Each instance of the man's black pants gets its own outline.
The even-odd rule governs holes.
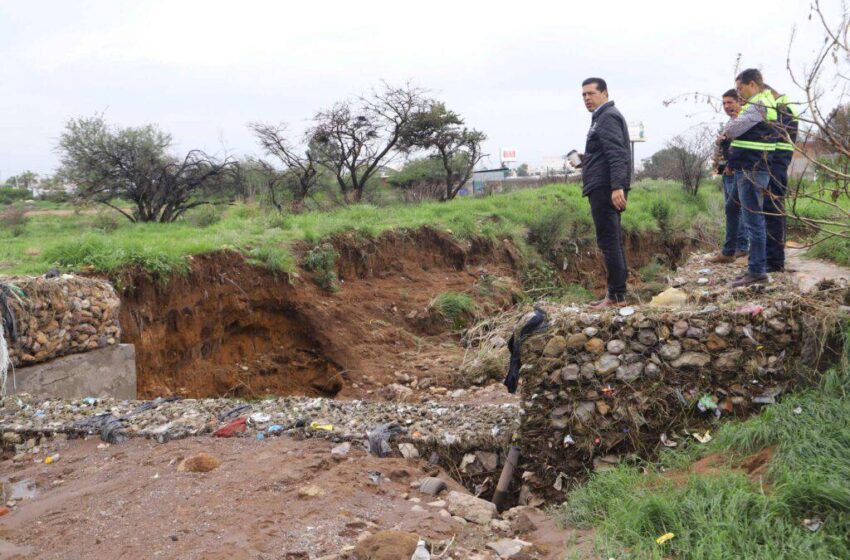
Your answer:
[[[598,246],[603,254],[607,273],[608,298],[615,301],[621,301],[625,299],[628,273],[622,237],[620,212],[613,205],[611,199],[611,191],[606,188],[596,188],[587,194],[590,204],[592,217],[594,222]]]
[[[778,271],[783,269],[785,264],[785,254],[784,250],[786,223],[784,199],[786,194],[787,186],[788,169],[793,151],[778,151],[772,156],[770,166],[770,180],[767,194],[764,198],[764,206],[766,233],[766,262],[768,271]]]

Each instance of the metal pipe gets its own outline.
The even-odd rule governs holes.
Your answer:
[[[508,492],[514,472],[518,463],[519,453],[519,447],[516,445],[512,445],[508,454],[504,465],[492,500],[499,512],[503,511],[505,503],[508,497]]]

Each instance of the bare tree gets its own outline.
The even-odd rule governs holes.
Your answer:
[[[294,213],[300,213],[303,209],[305,199],[310,195],[317,185],[318,177],[318,167],[317,150],[308,147],[302,148],[296,148],[289,143],[286,138],[286,127],[282,125],[275,126],[258,123],[253,123],[248,126],[255,134],[267,155],[275,157],[284,168],[281,173],[266,161],[259,161],[266,172],[268,188],[272,203],[280,210],[282,207],[276,195],[276,189],[282,187],[292,196],[291,209]]]
[[[401,149],[410,150],[421,149],[435,152],[434,157],[441,162],[444,172],[445,191],[439,199],[444,201],[453,199],[472,176],[474,168],[483,157],[481,145],[486,138],[484,133],[464,126],[464,120],[456,113],[446,109],[445,104],[438,102],[432,102],[426,111],[421,112],[415,116],[400,143]]]
[[[394,155],[394,149],[415,115],[422,110],[425,104],[424,91],[409,84],[398,88],[385,84],[383,89],[362,97],[355,102],[341,102],[316,114],[311,135],[312,144],[317,148],[318,161],[335,175],[345,202],[360,202],[368,182],[380,168],[390,162]]]
[[[698,127],[692,131],[676,136],[667,143],[669,161],[672,178],[681,182],[684,189],[688,194],[695,196],[698,192],[701,183],[708,173],[707,165],[714,152],[713,136],[707,127]]]
[[[173,222],[190,209],[208,203],[201,195],[204,189],[223,179],[232,172],[234,162],[228,158],[218,162],[199,150],[192,150],[181,158],[168,154],[167,150],[172,144],[172,137],[153,126],[120,128],[108,126],[101,116],[69,120],[60,138],[58,148],[61,154],[62,175],[77,185],[77,195],[84,199],[96,201],[116,210],[133,222]],[[119,197],[130,200],[136,208],[130,213],[114,204],[114,200]]]
[[[823,39],[820,47],[809,61],[799,66],[792,61],[795,32],[790,43],[786,63],[789,74],[800,93],[802,105],[805,109],[800,116],[802,142],[799,138],[795,146],[796,156],[805,160],[806,164],[827,180],[804,186],[802,180],[787,193],[791,203],[786,206],[786,214],[829,237],[834,236],[850,238],[850,211],[846,203],[850,196],[850,104],[850,10],[846,1],[836,2],[837,13],[830,14],[819,0],[812,0],[809,19],[819,26]],[[800,211],[804,205],[799,203],[809,200],[830,208],[829,216],[814,216]],[[785,142],[792,142],[791,137],[786,137]]]

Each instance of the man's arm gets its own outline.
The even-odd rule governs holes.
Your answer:
[[[611,190],[623,189],[628,186],[628,168],[630,164],[630,151],[628,145],[623,143],[622,128],[616,118],[607,118],[597,126],[597,133],[601,143],[603,152],[608,162],[611,180]]]
[[[751,103],[744,112],[734,119],[730,120],[723,129],[722,136],[729,138],[736,138],[745,133],[758,123],[764,120],[765,107],[757,103]]]

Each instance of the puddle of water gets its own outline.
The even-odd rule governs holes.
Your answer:
[[[34,499],[38,494],[38,489],[35,480],[31,479],[24,479],[16,482],[6,482],[4,486],[6,492],[5,499],[8,500]]]

